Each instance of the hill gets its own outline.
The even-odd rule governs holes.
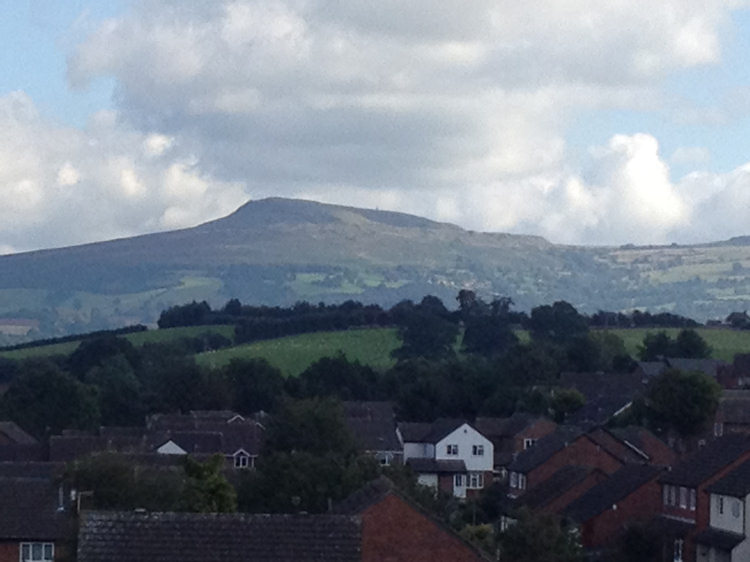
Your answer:
[[[38,337],[113,327],[140,322],[151,323],[170,305],[205,299],[216,307],[235,297],[249,304],[288,305],[300,300],[335,302],[351,299],[388,306],[405,298],[420,299],[426,294],[435,294],[451,305],[459,288],[471,288],[481,295],[510,295],[521,310],[563,298],[585,312],[639,308],[671,311],[701,319],[722,317],[732,311],[750,308],[750,247],[747,236],[717,243],[688,246],[662,246],[584,247],[553,244],[539,237],[476,232],[406,214],[330,205],[307,201],[272,198],[248,203],[229,216],[191,228],[66,248],[38,251],[0,257],[0,333],[3,317],[39,320]]]

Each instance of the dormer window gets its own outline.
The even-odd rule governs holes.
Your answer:
[[[234,459],[234,468],[239,469],[253,468],[253,458],[247,453],[243,450],[240,450],[233,455]]]

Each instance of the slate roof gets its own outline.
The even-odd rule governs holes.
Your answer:
[[[714,378],[717,376],[719,368],[728,365],[724,361],[713,359],[674,358],[667,358],[666,360],[669,366],[685,372],[696,371],[703,373]]]
[[[340,562],[361,560],[361,524],[358,518],[344,515],[280,515],[246,514],[143,513],[129,512],[90,512],[83,514],[79,533],[78,562],[218,562],[235,561],[272,562],[323,561]]]
[[[411,458],[406,461],[415,473],[460,473],[468,471],[463,460],[438,460],[430,458]]]
[[[629,444],[618,435],[602,427],[593,429],[586,434],[593,442],[619,460],[624,463],[646,463],[649,459],[648,454],[634,446]]]
[[[58,487],[52,480],[45,478],[0,478],[0,540],[53,540],[67,537],[71,520],[69,511],[58,511]]]
[[[690,487],[696,487],[744,454],[750,451],[750,436],[742,434],[732,434],[710,441],[698,451],[672,468],[672,470],[665,473],[660,480],[665,483]]]
[[[716,419],[728,424],[741,424],[743,425],[750,424],[750,396],[737,393],[729,393],[725,392],[719,403],[716,415]]]
[[[432,426],[430,423],[418,422],[400,422],[396,425],[404,442],[422,442],[423,438],[430,432]]]
[[[744,540],[744,535],[721,530],[709,527],[697,535],[695,539],[696,543],[712,546],[725,551],[730,551]]]
[[[663,468],[647,465],[626,465],[608,478],[591,488],[584,494],[572,502],[564,511],[565,515],[571,519],[580,523],[584,523],[599,514],[611,509],[613,505],[624,499],[650,481],[656,478]]]
[[[489,439],[500,437],[513,437],[521,431],[540,419],[540,416],[523,412],[518,412],[507,418],[481,417],[477,417],[474,424],[477,430]]]
[[[750,460],[740,465],[723,477],[706,488],[707,492],[736,497],[743,498],[750,493]]]
[[[346,424],[354,437],[360,449],[367,451],[397,451],[402,449],[396,433],[395,413],[391,402],[357,402],[349,401],[343,403]]]
[[[664,361],[638,361],[637,364],[639,369],[648,377],[655,377],[661,374],[668,367]]]
[[[11,421],[0,421],[0,434],[4,434],[11,442],[21,445],[35,445],[39,442],[35,438],[30,435],[15,423]]]
[[[602,424],[644,392],[646,387],[640,375],[636,373],[627,374],[607,373],[572,373],[568,372],[561,374],[559,383],[561,387],[576,389],[584,395],[585,405],[568,417],[568,422],[572,424]]]
[[[560,426],[552,433],[538,440],[535,445],[519,453],[517,457],[508,465],[508,470],[522,473],[526,473],[541,465],[557,452],[563,449],[569,444],[582,435],[583,431],[577,427],[567,426]]]
[[[515,501],[517,506],[526,506],[532,509],[538,509],[548,504],[565,493],[572,488],[586,479],[595,469],[573,465],[569,465],[558,470],[545,480],[527,491]]]
[[[443,418],[439,418],[430,424],[416,423],[399,423],[398,427],[401,432],[404,442],[436,443],[459,427],[467,422],[463,419]]]

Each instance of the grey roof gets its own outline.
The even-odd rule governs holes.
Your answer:
[[[731,471],[726,475],[706,488],[707,492],[743,498],[750,493],[750,460],[740,465]]]
[[[30,435],[15,423],[11,421],[0,421],[0,433],[6,436],[11,442],[21,445],[34,445],[38,443],[36,439]]]
[[[575,389],[583,394],[585,401],[584,406],[568,417],[569,423],[579,423],[602,424],[644,392],[646,387],[640,375],[636,373],[625,374],[611,373],[573,373],[567,372],[561,374],[559,383],[561,387]]]
[[[694,521],[678,518],[662,515],[658,515],[649,522],[648,527],[653,530],[655,534],[675,538],[687,536],[695,527]]]
[[[553,455],[557,452],[563,449],[570,443],[582,435],[583,431],[579,428],[570,426],[560,426],[552,433],[538,440],[535,445],[519,453],[517,457],[508,465],[508,470],[523,473],[527,473],[545,462]]]
[[[709,527],[697,535],[695,539],[696,543],[712,546],[725,551],[730,551],[745,539],[744,535],[721,530]]]
[[[421,473],[460,473],[468,471],[463,460],[438,460],[430,458],[410,458],[407,462],[414,472]]]
[[[664,361],[638,361],[637,364],[641,371],[648,377],[655,377],[661,374],[668,367]]]
[[[423,438],[429,433],[432,427],[430,423],[418,422],[399,422],[397,425],[399,431],[404,442],[422,442]]]
[[[395,490],[394,482],[382,475],[371,481],[334,506],[334,513],[355,515],[360,513],[369,507],[379,502],[389,494],[395,493],[401,497]]]
[[[716,417],[724,423],[733,424],[750,424],[750,396],[745,396],[734,394],[728,394],[725,392],[719,404]]]
[[[584,523],[599,514],[611,509],[613,505],[622,500],[658,476],[663,468],[647,465],[626,465],[608,478],[591,488],[584,494],[572,502],[564,511],[565,515],[571,519],[580,523]]]
[[[692,487],[696,487],[736,460],[744,454],[750,452],[750,436],[742,434],[734,434],[724,436],[709,442],[697,452],[675,466],[672,470],[667,472],[662,476],[661,481],[665,483]]]
[[[712,359],[675,358],[667,358],[666,360],[670,367],[678,369],[685,372],[689,372],[694,371],[701,372],[707,375],[716,378],[719,368],[719,367],[726,366],[726,362],[720,360]]]
[[[38,478],[54,480],[62,476],[66,467],[65,463],[45,462],[0,462],[0,478]]]
[[[247,514],[141,513],[130,512],[87,512],[82,517],[79,535],[78,562],[202,562],[251,561],[255,562],[330,561],[335,562],[361,560],[361,525],[358,518],[344,515],[281,515]]]
[[[70,510],[58,510],[59,504],[58,487],[53,480],[46,478],[0,478],[0,540],[53,540],[67,538],[70,529],[71,515]]]
[[[391,402],[356,402],[350,401],[343,403],[346,423],[360,449],[367,451],[400,451],[401,446],[396,433],[395,413]]]
[[[49,440],[50,458],[51,461],[67,462],[87,456],[93,453],[106,450],[107,446],[106,440],[98,436],[90,435],[84,435],[65,434],[57,436],[51,436]]]
[[[595,469],[573,465],[569,465],[558,470],[547,479],[529,490],[517,499],[516,505],[521,505],[526,506],[532,509],[538,509],[548,504],[578,484],[584,481]]]
[[[436,443],[462,425],[467,423],[465,419],[439,418],[430,424],[418,423],[399,423],[398,426],[403,438],[404,442],[411,442]]]
[[[505,418],[483,417],[477,417],[474,424],[477,430],[489,439],[508,437],[512,437],[538,420],[543,419],[540,416],[523,412],[516,412],[512,416]]]

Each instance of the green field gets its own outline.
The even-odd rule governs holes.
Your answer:
[[[750,353],[750,331],[745,331],[717,328],[696,328],[695,330],[711,347],[713,352],[711,357],[731,362],[736,353]],[[674,328],[660,329],[656,328],[637,328],[633,329],[614,329],[608,330],[623,339],[627,350],[634,358],[638,358],[638,348],[647,332],[665,331],[670,337],[675,338],[681,329]]]
[[[349,360],[355,360],[377,369],[386,369],[395,363],[389,354],[400,345],[396,328],[374,328],[372,329],[354,329],[343,331],[313,333],[261,341],[216,351],[199,354],[197,358],[199,364],[210,367],[220,367],[227,364],[233,359],[242,359],[258,357],[263,358],[278,368],[287,376],[296,376],[316,360],[342,352]]]
[[[135,346],[141,346],[147,343],[161,343],[183,338],[195,337],[203,333],[210,332],[218,333],[232,340],[234,333],[234,325],[212,325],[210,326],[201,326],[181,327],[156,330],[150,330],[128,334],[121,336],[128,340]],[[55,355],[67,355],[73,352],[80,344],[80,340],[25,348],[16,350],[0,352],[0,357],[5,357],[11,359],[22,359]]]

